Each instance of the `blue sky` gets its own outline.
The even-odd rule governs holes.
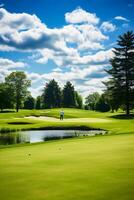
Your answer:
[[[81,93],[83,97],[96,91],[101,92],[105,89],[102,81],[108,80],[108,76],[104,70],[109,67],[109,59],[113,57],[112,49],[116,44],[117,36],[129,30],[134,30],[134,0],[58,0],[5,0],[0,0],[0,81],[2,82],[7,75],[13,71],[18,70],[23,70],[32,81],[32,86],[30,90],[33,96],[37,96],[41,93],[42,89],[46,82],[53,78],[57,80],[62,88],[66,81],[71,81],[77,90]]]

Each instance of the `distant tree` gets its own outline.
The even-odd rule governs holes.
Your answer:
[[[76,91],[75,90],[75,95],[76,107],[80,109],[83,107],[83,100],[81,95]]]
[[[35,99],[30,95],[29,95],[24,102],[24,109],[34,109],[35,107]]]
[[[113,49],[115,50],[113,51],[115,55],[113,59],[110,60],[110,61],[112,68],[106,71],[108,72],[108,73],[111,77],[111,82],[109,82],[108,86],[108,90],[111,88],[112,93],[114,94],[115,90],[119,95],[120,100],[126,107],[126,114],[129,115],[130,111],[131,102],[133,101],[134,93],[134,34],[132,31],[128,31],[128,32],[119,37],[117,44],[119,46]],[[116,95],[113,95],[113,98],[116,102],[115,96]]]
[[[52,80],[48,83],[46,85],[44,89],[43,96],[43,101],[46,108],[52,108],[61,107],[61,90],[57,82],[54,79]]]
[[[38,96],[36,99],[35,109],[41,109],[41,96]]]
[[[120,94],[116,86],[116,82],[112,81],[114,80],[109,79],[107,82],[103,82],[105,85],[107,89],[103,92],[105,93],[103,94],[106,100],[109,104],[112,112],[117,111],[120,107],[122,104],[122,100],[120,98]],[[119,84],[118,87],[119,89]]]
[[[13,101],[11,93],[12,95],[12,93],[10,89],[7,84],[3,83],[0,83],[0,107],[1,111],[4,109],[13,108]]]
[[[30,85],[30,80],[28,80],[26,74],[22,71],[15,71],[17,72],[13,72],[5,78],[6,83],[11,90],[12,90],[12,94],[16,109],[17,113],[22,103],[26,97],[27,95],[27,89]]]
[[[75,92],[74,87],[71,83],[71,82],[68,81],[64,86],[63,91],[63,107],[76,107],[76,105]]]
[[[110,109],[110,105],[107,103],[105,98],[104,95],[101,95],[101,96],[97,102],[96,101],[96,106],[95,110],[97,111],[104,112],[108,112]]]
[[[85,104],[84,107],[85,110],[90,110],[90,107],[89,106]]]
[[[93,92],[95,93],[89,94],[85,99],[85,100],[86,109],[88,105],[88,108],[92,110],[96,110],[96,104],[99,100],[100,98],[100,94],[97,92]]]

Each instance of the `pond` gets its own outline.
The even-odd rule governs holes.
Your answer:
[[[31,131],[14,132],[8,133],[1,133],[0,136],[0,143],[1,145],[5,145],[21,143],[31,143],[44,142],[50,140],[54,140],[67,138],[80,137],[89,136],[102,135],[106,134],[106,131],[100,130],[88,130],[90,131],[84,130],[41,130],[33,131],[29,130]]]

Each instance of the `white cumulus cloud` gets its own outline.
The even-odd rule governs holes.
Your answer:
[[[19,68],[24,68],[28,65],[26,63],[22,62],[16,62],[12,60],[5,58],[0,58],[0,68],[3,69],[19,69],[17,68],[21,69]]]
[[[6,76],[10,74],[12,71],[17,70],[24,70],[26,66],[27,67],[28,65],[27,64],[23,62],[20,62],[16,61],[18,62],[8,59],[9,58],[4,58],[0,57],[0,82],[3,82]]]
[[[110,22],[106,21],[102,23],[101,28],[104,32],[112,32],[116,30],[116,26]]]
[[[45,83],[53,78],[58,82],[62,88],[66,81],[71,81],[82,95],[86,95],[89,90],[92,91],[96,90],[101,92],[102,86],[100,83],[106,75],[103,69],[109,65],[109,59],[113,57],[113,53],[112,49],[105,49],[104,41],[109,39],[107,32],[114,31],[116,27],[112,23],[108,22],[103,22],[100,28],[99,19],[96,14],[90,13],[86,11],[81,8],[78,8],[71,12],[65,13],[65,19],[68,24],[64,25],[63,27],[57,28],[49,28],[35,15],[24,13],[9,13],[5,8],[0,8],[0,51],[11,51],[28,52],[32,54],[27,56],[29,62],[34,62],[42,64],[42,65],[48,63],[49,60],[53,61],[57,66],[49,72],[41,74],[33,72],[31,73],[26,71],[25,67],[27,66],[26,63],[11,60],[7,58],[0,58],[0,82],[8,74],[13,71],[17,69],[24,69],[28,77],[28,78],[32,80],[32,86],[30,90],[34,96],[41,93],[44,83]],[[94,85],[90,86],[92,82]],[[95,77],[99,77],[96,80]]]
[[[65,16],[66,22],[74,24],[81,23],[97,24],[99,23],[99,18],[95,15],[97,14],[91,13],[90,13],[86,11],[81,8],[78,8],[74,10],[74,11],[66,13]]]

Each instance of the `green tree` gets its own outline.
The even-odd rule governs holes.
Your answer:
[[[27,89],[30,85],[30,80],[28,80],[26,74],[22,71],[15,71],[17,72],[13,72],[5,78],[6,83],[11,90],[12,90],[12,94],[16,109],[17,113],[19,109],[27,95]]]
[[[41,96],[38,96],[36,99],[35,109],[41,109],[41,100],[42,100]]]
[[[63,91],[63,107],[76,107],[76,105],[75,92],[74,87],[71,83],[71,82],[68,81],[64,86]]]
[[[13,104],[12,93],[10,89],[7,84],[3,83],[0,83],[0,106],[1,112],[3,109],[12,108],[13,108]]]
[[[89,107],[89,109],[94,110],[96,109],[96,104],[99,100],[100,98],[100,94],[98,92],[94,92],[94,93],[88,95],[85,99],[85,105]]]
[[[81,95],[76,91],[75,92],[75,97],[76,103],[76,107],[81,109],[83,106],[83,100]]]
[[[48,83],[46,85],[44,89],[43,96],[43,97],[45,108],[52,108],[61,107],[61,90],[57,82],[54,79],[52,80]]]
[[[105,95],[101,95],[99,99],[96,103],[95,110],[97,111],[104,112],[108,112],[110,110],[110,106],[107,102],[104,96]]]
[[[24,102],[24,109],[34,109],[35,107],[35,99],[30,95],[29,95]]]
[[[128,32],[119,37],[118,41],[117,42],[118,47],[114,48],[114,55],[113,59],[110,60],[111,65],[111,69],[107,70],[108,73],[111,77],[111,82],[109,82],[108,87],[108,91],[111,86],[111,90],[113,94],[115,93],[115,91],[119,94],[120,100],[122,104],[125,104],[126,108],[126,114],[129,115],[130,111],[130,107],[132,100],[133,102],[134,90],[134,33],[129,31]],[[113,97],[116,101],[114,94]]]
[[[105,90],[104,95],[106,100],[109,104],[112,112],[114,112],[114,110],[117,111],[121,105],[122,103],[120,97],[120,93],[119,93],[117,88],[116,86],[116,82],[112,81],[114,80],[110,80],[106,82],[103,82],[105,85],[107,89]],[[118,87],[119,89],[119,84]]]

